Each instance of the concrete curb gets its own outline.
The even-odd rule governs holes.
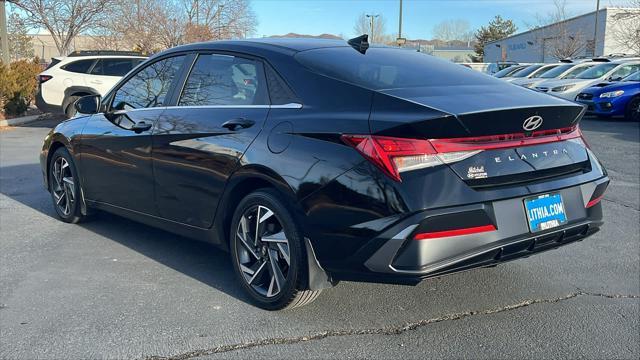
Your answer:
[[[0,127],[3,126],[13,126],[20,125],[35,121],[39,119],[42,115],[30,115],[32,116],[27,116],[9,119],[4,120],[0,120]]]

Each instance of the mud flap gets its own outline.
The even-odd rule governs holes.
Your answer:
[[[308,267],[308,290],[317,290],[329,288],[333,287],[335,284],[331,280],[328,274],[324,270],[319,263],[315,255],[313,248],[309,239],[305,237],[305,244],[307,253]]]

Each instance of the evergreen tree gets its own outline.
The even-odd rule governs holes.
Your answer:
[[[497,40],[502,39],[511,35],[517,31],[517,27],[512,20],[504,20],[500,15],[496,15],[494,19],[489,22],[488,26],[484,26],[477,30],[475,34],[476,44],[475,42],[474,48],[476,55],[473,59],[474,62],[482,62],[484,54],[484,47],[486,43]]]

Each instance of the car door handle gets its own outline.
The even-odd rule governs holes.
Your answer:
[[[248,119],[240,118],[235,118],[237,119],[232,119],[227,121],[222,124],[222,127],[226,128],[232,131],[235,131],[239,129],[237,128],[248,128],[254,125],[256,123],[253,121]]]
[[[152,123],[148,123],[144,121],[140,121],[132,126],[131,129],[133,131],[137,133],[140,133],[147,130],[151,129],[152,125]]]

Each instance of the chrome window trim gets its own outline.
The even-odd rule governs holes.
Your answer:
[[[300,109],[303,105],[299,103],[287,103],[289,104],[275,105],[204,105],[182,106],[168,106],[164,108],[168,109],[264,109]]]
[[[151,110],[181,109],[300,109],[304,106],[299,103],[287,103],[289,104],[273,105],[211,105],[189,106],[163,106],[144,108],[139,108],[122,110],[118,110],[112,113],[118,115],[123,115],[130,112],[146,111]]]

